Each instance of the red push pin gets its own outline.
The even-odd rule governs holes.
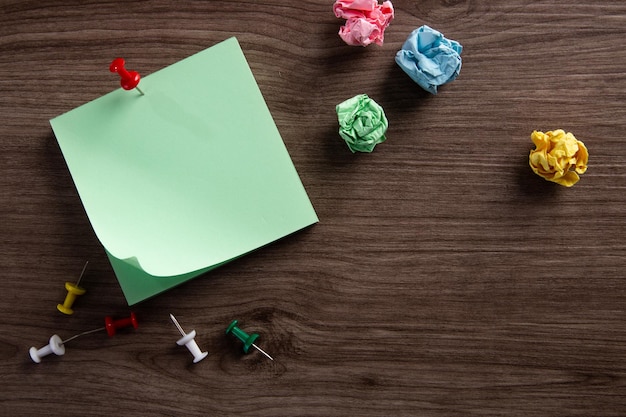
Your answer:
[[[126,90],[130,90],[134,88],[142,95],[145,95],[142,91],[138,86],[141,78],[139,73],[135,71],[129,71],[124,68],[125,60],[122,58],[115,58],[110,65],[110,72],[114,73],[117,72],[121,78],[120,83],[122,88]]]
[[[133,326],[136,330],[138,327],[138,323],[134,312],[131,312],[130,317],[117,320],[113,320],[110,316],[105,316],[105,328],[109,336],[111,337],[115,335],[117,330],[121,328]]]
[[[138,322],[135,313],[131,312],[129,317],[121,319],[115,320],[114,321],[112,317],[108,316],[105,317],[105,326],[95,329],[87,331],[63,341],[63,343],[72,340],[77,337],[84,335],[101,331],[106,330],[107,334],[111,337],[115,335],[117,330],[123,328],[133,326],[136,330],[138,327]]]

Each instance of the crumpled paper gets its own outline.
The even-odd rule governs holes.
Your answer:
[[[433,94],[437,94],[437,87],[452,81],[459,75],[462,61],[460,55],[463,49],[459,42],[445,38],[443,34],[427,26],[423,25],[411,33],[400,50],[396,54],[395,61],[418,85]]]
[[[336,0],[333,6],[333,10],[337,18],[346,18],[346,23],[339,29],[339,35],[348,45],[355,46],[366,46],[372,43],[375,43],[382,46],[384,39],[384,31],[393,19],[394,15],[394,10],[391,1],[385,1],[379,5],[377,0]]]
[[[351,98],[337,105],[336,110],[340,127],[338,132],[353,153],[358,152],[372,152],[376,145],[386,140],[385,133],[388,127],[388,121],[381,106],[364,94],[361,94]]]
[[[571,187],[578,182],[580,178],[578,174],[582,174],[586,172],[588,159],[588,151],[583,142],[577,140],[573,134],[560,129],[544,133],[539,131],[534,131],[531,135],[531,139],[537,148],[530,151],[529,160],[529,164],[534,172],[545,179],[567,187]],[[574,171],[570,170],[572,167]]]

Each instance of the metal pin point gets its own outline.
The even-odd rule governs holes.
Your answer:
[[[170,318],[174,324],[181,334],[183,336],[187,335],[186,334],[182,327],[177,320],[174,315],[170,313]]]
[[[205,358],[208,354],[208,352],[202,352],[197,344],[195,340],[196,332],[197,331],[193,330],[187,334],[174,316],[170,312],[170,318],[183,337],[179,339],[176,343],[180,346],[185,345],[194,357],[193,363],[196,363],[200,361]]]
[[[86,261],[85,264],[77,281],[75,284],[76,287],[78,287],[83,277],[89,263],[89,261]]]
[[[101,331],[105,330],[105,327],[101,327],[99,328],[87,331],[80,333],[61,341],[61,344],[64,344],[77,338],[85,335]]]
[[[273,358],[263,350],[257,346],[257,345],[253,343],[252,346],[268,358],[273,361]]]
[[[249,335],[237,326],[238,322],[237,320],[233,320],[226,330],[226,334],[231,333],[244,343],[243,349],[245,353],[248,353],[250,347],[253,347],[264,355],[268,358],[273,361],[273,358],[254,343],[259,336],[258,334],[254,333]]]

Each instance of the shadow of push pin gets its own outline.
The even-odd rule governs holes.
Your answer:
[[[77,297],[78,296],[82,295],[87,291],[83,288],[79,287],[81,281],[88,265],[88,260],[84,266],[80,275],[76,283],[74,284],[70,282],[65,282],[65,288],[68,292],[63,303],[64,304],[57,304],[57,309],[62,313],[68,315],[72,315],[74,312],[72,306]]]
[[[197,331],[193,330],[189,333],[185,333],[182,327],[178,322],[176,318],[170,313],[170,318],[179,331],[183,337],[179,339],[176,343],[180,346],[186,346],[193,356],[194,357],[193,362],[196,363],[200,361],[205,358],[208,354],[208,352],[202,352],[197,344],[195,340],[196,332]]]
[[[118,73],[121,78],[120,83],[121,87],[125,90],[131,90],[134,88],[142,95],[144,95],[143,91],[138,87],[141,78],[139,73],[135,71],[129,71],[125,69],[125,60],[122,58],[115,58],[111,63],[109,68],[111,73]]]
[[[249,348],[253,347],[264,355],[268,358],[273,361],[273,358],[254,343],[259,336],[258,334],[254,333],[249,335],[237,326],[238,322],[237,320],[233,320],[226,330],[226,334],[232,333],[234,335],[241,341],[243,342],[243,349],[245,353],[248,353]]]

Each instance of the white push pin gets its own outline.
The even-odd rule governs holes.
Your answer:
[[[64,355],[65,351],[65,344],[70,341],[82,336],[85,335],[104,330],[106,328],[102,327],[97,329],[92,330],[83,332],[75,335],[64,340],[62,340],[58,335],[54,334],[49,340],[49,344],[39,349],[32,347],[29,349],[29,353],[32,360],[36,363],[40,363],[42,358],[52,353],[60,356]]]
[[[36,363],[40,363],[42,358],[52,353],[60,356],[64,355],[65,351],[64,343],[58,335],[55,334],[50,337],[49,344],[40,349],[34,348],[36,347],[31,347],[29,351],[31,359]]]
[[[200,361],[205,358],[208,354],[208,352],[202,352],[197,344],[195,340],[196,332],[197,331],[193,330],[187,334],[180,325],[175,317],[170,313],[170,317],[172,321],[179,331],[183,337],[176,342],[180,346],[185,345],[194,357],[193,362],[196,363]]]

